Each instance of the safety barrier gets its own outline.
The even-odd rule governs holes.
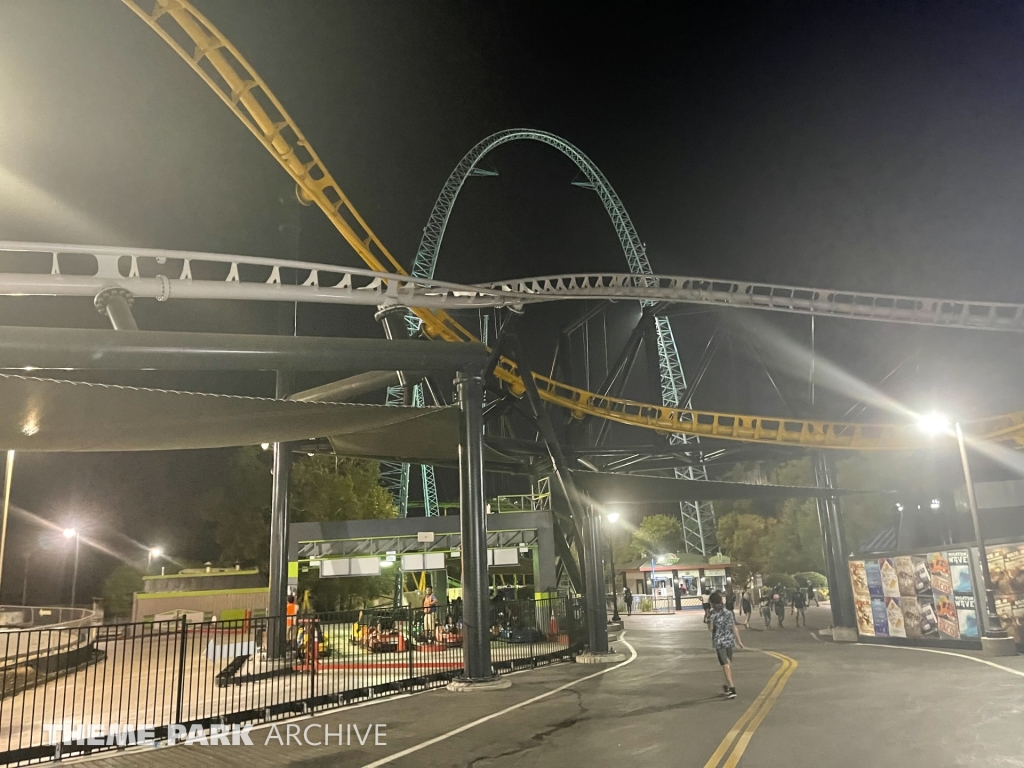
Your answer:
[[[77,644],[58,669],[52,655],[25,653],[0,670],[0,765],[42,762],[136,743],[138,731],[123,729],[151,727],[153,740],[166,740],[171,725],[210,727],[283,719],[392,694],[438,687],[463,674],[461,603],[455,603],[432,614],[406,607],[313,614],[292,619],[264,618],[189,624],[186,620],[128,624],[87,629],[13,631],[0,635],[0,648],[51,646],[59,633],[91,632],[87,642]],[[490,610],[492,669],[497,674],[568,659],[581,649],[586,635],[582,600],[562,597],[545,600],[494,601]],[[283,650],[278,659],[269,656],[275,637],[280,637]],[[87,738],[89,725],[105,727],[104,735]],[[112,726],[123,732],[109,736]],[[54,733],[54,724],[68,730]]]

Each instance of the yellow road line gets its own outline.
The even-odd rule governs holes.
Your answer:
[[[783,673],[779,678],[775,687],[767,697],[756,715],[747,726],[744,732],[739,738],[723,768],[735,768],[746,749],[754,733],[768,713],[798,665],[797,661],[785,655],[765,651],[770,655],[783,661],[784,665],[788,664]]]
[[[706,763],[704,768],[716,768],[746,724],[755,716],[779,679],[789,668],[788,657],[784,657],[782,665],[775,672],[759,695],[726,735],[716,750]]]

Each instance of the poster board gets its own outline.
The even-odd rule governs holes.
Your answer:
[[[1024,644],[1024,542],[1004,545],[986,547],[990,574],[993,585],[995,602],[995,610],[1002,626],[1017,644]]]
[[[915,554],[850,560],[848,564],[853,592],[858,634],[864,637],[944,640],[975,640],[979,638],[978,613],[968,551],[964,548]],[[1024,545],[1021,546],[1021,562],[1024,567]],[[1022,589],[1022,606],[1024,610],[1024,589]]]

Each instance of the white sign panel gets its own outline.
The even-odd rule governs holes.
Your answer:
[[[705,576],[711,577],[712,576],[726,576],[726,569],[705,569],[704,572]]]
[[[489,564],[497,566],[506,565],[518,565],[519,557],[518,548],[503,548],[499,549],[488,550],[488,556]]]
[[[350,558],[338,558],[334,559],[327,559],[319,561],[321,577],[338,577],[351,575],[350,562]]]
[[[351,559],[351,575],[355,576],[360,575],[378,575],[380,572],[380,557],[361,557]]]
[[[424,564],[424,570],[441,570],[445,569],[445,557],[443,552],[431,552],[423,554]]]
[[[430,543],[434,542],[435,535],[434,532],[428,531],[421,531],[417,533],[417,541],[421,543]]]
[[[411,553],[402,556],[401,564],[402,570],[407,572],[420,571],[424,570],[424,555],[421,553]]]

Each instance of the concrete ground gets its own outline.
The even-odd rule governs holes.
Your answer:
[[[803,628],[766,629],[743,630],[744,641],[752,650],[735,654],[737,700],[721,698],[721,674],[699,611],[628,617],[624,639],[614,645],[631,659],[620,665],[563,664],[514,675],[509,690],[472,693],[431,692],[375,702],[293,722],[316,742],[327,724],[333,732],[348,723],[364,734],[368,725],[381,724],[383,745],[374,745],[372,734],[361,747],[353,731],[345,746],[261,745],[274,730],[265,726],[250,732],[257,746],[148,748],[82,760],[97,768],[224,766],[304,766],[490,767],[667,765],[712,768],[738,765],[765,768],[897,766],[1024,766],[1024,659],[980,661],[977,653],[954,654],[832,643]],[[828,625],[826,608],[810,609],[812,628]],[[288,724],[278,723],[277,731],[284,740]]]

